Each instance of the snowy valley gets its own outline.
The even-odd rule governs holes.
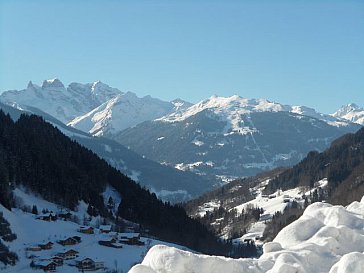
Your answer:
[[[358,202],[364,193],[363,180],[364,159],[363,154],[364,130],[360,128],[362,109],[354,105],[346,106],[332,115],[322,114],[308,107],[285,105],[263,99],[246,99],[238,96],[224,97],[213,96],[194,105],[179,99],[168,103],[148,96],[141,98],[130,92],[125,93],[100,82],[87,84],[71,83],[67,88],[57,79],[44,81],[42,87],[31,83],[26,90],[4,92],[1,96],[2,137],[0,164],[1,172],[0,209],[5,225],[12,232],[6,233],[1,241],[4,255],[9,255],[9,260],[0,264],[1,271],[26,273],[35,271],[78,272],[84,270],[103,272],[127,272],[134,264],[131,273],[182,272],[240,272],[246,270],[255,273],[320,273],[359,272],[363,262],[364,201]],[[19,260],[12,260],[15,253]],[[185,204],[172,205],[180,201]]]

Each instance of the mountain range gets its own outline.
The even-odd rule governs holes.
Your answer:
[[[311,150],[321,151],[328,147],[332,140],[348,132],[354,132],[359,129],[360,125],[334,116],[318,113],[313,109],[305,107],[283,105],[263,99],[245,99],[238,96],[233,96],[227,98],[214,96],[178,113],[173,113],[155,120],[145,122],[122,131],[114,137],[114,139],[153,160],[184,170],[190,170],[202,175],[214,175],[218,177],[240,177],[254,175],[262,171],[276,167],[293,165],[301,160]]]
[[[137,153],[142,157],[186,172],[190,171],[207,178],[228,181],[233,178],[252,175],[279,166],[289,166],[298,162],[311,150],[321,151],[328,147],[331,141],[348,132],[353,132],[359,129],[363,123],[364,110],[353,104],[347,105],[330,115],[320,113],[314,109],[303,106],[291,106],[269,101],[265,99],[246,99],[238,96],[224,97],[213,96],[201,102],[194,104],[179,99],[169,102],[146,96],[141,98],[130,92],[124,92],[98,81],[91,83],[70,83],[67,88],[59,79],[46,80],[39,86],[30,82],[25,90],[3,92],[0,97],[0,101],[24,109],[31,107],[39,109],[56,118],[69,126],[99,137],[105,137],[116,141]]]

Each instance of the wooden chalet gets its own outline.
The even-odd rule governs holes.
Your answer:
[[[101,233],[110,233],[112,228],[111,225],[100,225],[100,226],[99,228]]]
[[[92,227],[80,227],[80,229],[78,229],[79,232],[85,234],[94,234],[94,228]]]
[[[67,221],[71,219],[72,215],[70,212],[65,212],[67,213],[58,213],[58,217],[63,220]]]
[[[53,243],[51,242],[49,242],[45,244],[39,244],[38,246],[43,250],[47,250],[52,249]]]
[[[90,258],[86,258],[78,261],[76,261],[76,266],[79,270],[80,271],[94,271],[99,269],[103,269],[104,267],[104,262],[96,261]]]
[[[55,213],[51,212],[47,213],[46,213],[42,215],[40,215],[35,219],[37,219],[50,222],[51,221],[56,221],[57,219],[57,215]]]
[[[132,245],[145,245],[145,243],[141,241],[140,240],[140,234],[132,234],[124,236],[126,235],[120,237],[120,242],[125,244]]]
[[[58,243],[64,246],[69,245],[73,245],[77,244],[81,242],[81,237],[77,236],[73,236],[63,240],[59,240]]]
[[[55,266],[62,266],[63,264],[64,259],[58,256],[55,256],[50,259],[51,260],[57,265]]]
[[[26,248],[27,251],[40,251],[43,249],[38,245],[36,246],[31,246]]]
[[[79,253],[78,251],[72,249],[70,250],[69,250],[63,253],[58,253],[57,256],[58,257],[62,258],[64,260],[68,260],[77,258]]]
[[[116,248],[122,248],[122,244],[118,242],[117,241],[115,238],[113,238],[109,240],[102,240],[98,241],[99,244],[104,246]]]
[[[38,261],[32,262],[32,267],[35,269],[40,269],[46,272],[56,272],[56,268],[57,266],[55,262],[48,260],[41,260],[43,261]]]

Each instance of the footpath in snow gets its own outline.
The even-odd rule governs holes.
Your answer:
[[[354,202],[347,207],[335,206],[325,203],[315,203],[307,207],[303,215],[297,220],[282,230],[273,241],[263,246],[263,255],[258,259],[232,259],[221,257],[194,254],[171,247],[160,245],[151,248],[141,264],[134,266],[128,273],[190,273],[194,272],[205,273],[236,273],[240,272],[261,273],[265,272],[270,273],[364,273],[364,196],[360,202]]]

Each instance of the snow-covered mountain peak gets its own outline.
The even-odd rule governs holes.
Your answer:
[[[363,125],[364,125],[364,109],[354,103],[350,103],[342,107],[334,113],[331,115],[334,117],[343,119],[356,123]]]
[[[55,90],[64,90],[65,88],[64,84],[57,78],[53,78],[55,79],[51,79],[43,81],[42,88],[42,89]]]
[[[119,89],[110,87],[110,86],[100,81],[97,81],[86,85],[90,86],[91,92],[95,98],[96,98],[100,101],[103,102],[112,98],[118,95],[123,94]]]
[[[172,100],[171,102],[174,106],[174,110],[177,111],[181,111],[185,110],[193,105],[192,103],[185,101],[179,98]]]
[[[182,121],[203,111],[207,110],[212,112],[220,116],[229,117],[234,117],[234,119],[238,118],[242,115],[251,113],[252,112],[264,112],[268,111],[273,112],[282,111],[287,108],[282,105],[277,103],[271,102],[265,99],[248,99],[235,95],[229,97],[225,97],[213,95],[209,98],[198,103],[188,108],[184,111],[176,112],[169,115],[160,119],[161,120],[169,122],[173,122]]]
[[[364,110],[356,104],[354,103],[350,103],[348,104],[343,106],[338,110],[334,113],[333,112],[333,116],[342,117],[352,112],[360,111]]]
[[[68,125],[90,133],[97,136],[108,134],[112,134],[136,125],[142,122],[156,118],[165,115],[173,110],[173,103],[166,102],[147,96],[140,98],[134,93],[130,92],[125,93],[120,93],[114,97],[97,107],[90,112],[76,118],[68,123]]]
[[[45,80],[41,86],[34,84],[30,81],[26,89],[7,91],[2,93],[0,99],[4,103],[12,105],[15,103],[20,106],[29,106],[38,108],[43,111],[66,123],[92,110],[103,103],[118,95],[123,94],[120,90],[111,87],[99,81],[97,82],[84,84],[72,82],[66,89],[62,82],[56,78],[55,79]]]

